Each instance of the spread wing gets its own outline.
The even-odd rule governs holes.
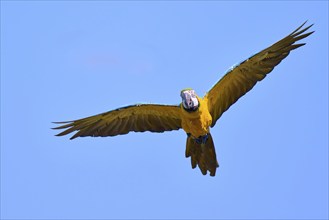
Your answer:
[[[303,34],[303,33],[313,25],[311,25],[303,29],[301,29],[306,22],[289,35],[277,42],[271,46],[252,56],[238,65],[229,70],[224,76],[205,96],[208,100],[208,107],[213,119],[211,127],[213,127],[222,114],[242,96],[253,88],[255,84],[265,78],[265,76],[273,70],[275,66],[279,64],[291,51],[301,46],[305,45],[305,43],[296,44],[294,43],[308,36],[315,31]]]
[[[54,122],[60,124],[65,124],[53,129],[67,129],[57,135],[57,136],[61,136],[77,131],[70,139],[73,139],[77,137],[94,136],[92,137],[103,136],[112,136],[126,134],[131,131],[140,132],[148,131],[155,132],[162,132],[167,131],[176,130],[181,129],[180,106],[166,105],[140,104],[138,105],[134,105],[121,108],[110,111],[93,116],[72,121],[62,122]]]

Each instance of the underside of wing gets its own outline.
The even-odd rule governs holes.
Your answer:
[[[293,50],[301,46],[305,45],[305,43],[296,44],[294,43],[312,34],[314,32],[303,33],[313,25],[311,25],[303,29],[302,28],[306,22],[289,35],[279,41],[271,46],[254,55],[228,71],[224,76],[205,96],[208,100],[208,107],[213,119],[212,126],[213,127],[222,114],[243,95],[252,89],[257,82],[265,78],[267,74],[271,72],[274,68],[277,65]]]
[[[181,128],[180,110],[179,106],[169,105],[139,104],[120,108],[110,111],[93,116],[72,121],[62,122],[54,122],[62,125],[53,129],[67,129],[57,135],[58,136],[62,136],[77,131],[71,138],[90,136],[97,137],[112,136],[126,134],[131,131],[140,132],[148,131],[153,132],[162,132],[166,131],[177,130]]]

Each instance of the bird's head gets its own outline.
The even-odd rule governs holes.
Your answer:
[[[190,88],[189,88],[181,91],[182,104],[185,110],[190,111],[194,111],[198,109],[199,105],[199,101],[196,94],[194,90]]]

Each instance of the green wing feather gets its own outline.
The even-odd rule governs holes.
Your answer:
[[[126,134],[131,131],[140,132],[148,131],[155,132],[162,132],[166,131],[177,130],[181,128],[180,110],[179,106],[169,105],[139,104],[120,108],[93,116],[76,120],[64,122],[54,122],[62,125],[53,129],[67,129],[57,135],[58,136],[62,136],[77,131],[70,139],[73,139],[77,137],[93,136],[94,137],[100,136],[102,137]]]
[[[208,107],[213,119],[211,127],[213,127],[224,112],[241,97],[253,88],[255,84],[265,78],[267,74],[271,72],[284,58],[288,56],[291,51],[301,46],[305,45],[305,43],[295,44],[295,42],[307,37],[315,31],[303,34],[303,33],[313,25],[311,25],[303,29],[301,29],[306,22],[289,35],[274,44],[251,57],[228,71],[221,80],[216,83],[215,85],[205,96],[208,100]]]

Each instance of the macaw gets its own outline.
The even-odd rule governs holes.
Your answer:
[[[61,136],[77,131],[70,139],[87,136],[98,137],[113,136],[126,134],[132,131],[137,132],[162,132],[183,129],[187,135],[185,157],[191,157],[191,165],[193,169],[199,167],[204,176],[209,171],[211,176],[215,176],[216,170],[219,166],[217,160],[213,139],[210,132],[210,128],[214,127],[217,121],[225,111],[241,97],[253,88],[256,83],[262,80],[293,50],[301,46],[305,45],[305,43],[294,44],[298,41],[312,34],[315,31],[305,33],[312,25],[302,29],[306,22],[290,34],[269,47],[252,56],[228,70],[224,76],[202,97],[198,96],[192,88],[182,90],[180,94],[182,101],[179,105],[141,104],[133,105],[120,108],[92,116],[76,120],[63,122],[56,122],[54,123],[64,124],[53,129],[67,129],[56,135]]]

